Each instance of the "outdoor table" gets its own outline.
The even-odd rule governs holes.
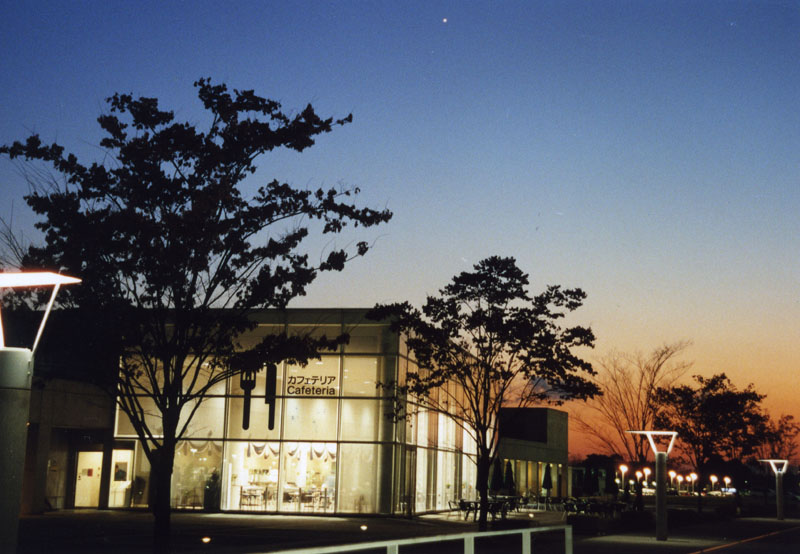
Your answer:
[[[492,517],[493,521],[495,519],[498,512],[500,512],[503,520],[506,516],[506,511],[504,508],[507,502],[503,500],[488,500],[488,512]],[[480,507],[480,501],[471,501],[464,501],[468,508],[464,518],[467,519],[470,509],[473,513],[473,521],[477,521],[477,517]]]

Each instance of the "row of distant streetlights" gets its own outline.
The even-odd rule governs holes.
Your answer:
[[[678,483],[678,491],[685,480],[690,487],[693,493],[695,484],[699,476],[693,472],[685,476],[680,474],[671,469],[668,473],[670,480],[670,486],[674,487],[676,480]],[[648,481],[652,472],[649,467],[645,467],[640,470],[635,471],[636,480],[630,479],[627,484],[632,485],[641,482],[643,477],[645,486],[649,483],[654,487],[656,483]],[[618,467],[621,477],[616,479],[617,484],[622,484],[624,490],[626,487],[625,475],[629,470],[629,466],[622,464]],[[716,475],[710,475],[709,480],[712,485],[712,490],[715,489],[719,479]],[[728,490],[732,481],[730,477],[724,476],[722,480]]]

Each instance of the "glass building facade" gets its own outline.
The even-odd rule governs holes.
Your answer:
[[[268,430],[264,373],[258,374],[252,395],[249,429],[243,429],[244,392],[237,377],[217,386],[201,404],[176,452],[172,484],[172,504],[175,508],[278,513],[403,513],[447,509],[449,500],[476,498],[475,442],[445,414],[423,412],[395,423],[391,416],[394,398],[377,383],[403,382],[408,372],[417,371],[401,339],[384,325],[364,320],[365,310],[332,309],[261,313],[257,328],[242,341],[253,344],[268,333],[317,333],[332,337],[348,332],[351,341],[302,367],[284,363],[278,369],[275,426]],[[122,412],[117,412],[109,500],[109,507],[142,506],[148,503],[150,468],[130,423]],[[156,410],[149,427],[159,429]]]

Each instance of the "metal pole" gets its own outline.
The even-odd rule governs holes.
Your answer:
[[[0,423],[3,437],[0,449],[0,523],[0,552],[16,552],[19,519],[28,425],[32,366],[32,351],[26,348],[0,348]]]
[[[656,478],[656,490],[655,494],[656,508],[656,538],[660,541],[666,541],[668,532],[667,519],[666,499],[667,485],[667,452],[655,452]]]
[[[776,494],[777,516],[777,520],[784,520],[784,504],[783,481],[783,472],[775,472],[776,482]]]

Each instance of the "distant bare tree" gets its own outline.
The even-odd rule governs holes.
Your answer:
[[[689,341],[680,341],[657,347],[649,355],[612,352],[596,362],[597,374],[592,380],[603,390],[603,396],[596,396],[587,402],[587,409],[575,416],[579,428],[587,434],[597,447],[612,455],[616,454],[631,462],[645,463],[649,448],[643,436],[627,434],[626,431],[652,429],[656,410],[656,392],[658,388],[669,388],[687,371],[692,363],[675,360],[689,345]]]
[[[795,420],[793,416],[784,414],[776,421],[770,419],[767,424],[767,430],[765,439],[762,443],[756,450],[757,456],[762,459],[771,458],[786,459],[792,462],[798,460],[798,438],[800,435],[800,424]]]

